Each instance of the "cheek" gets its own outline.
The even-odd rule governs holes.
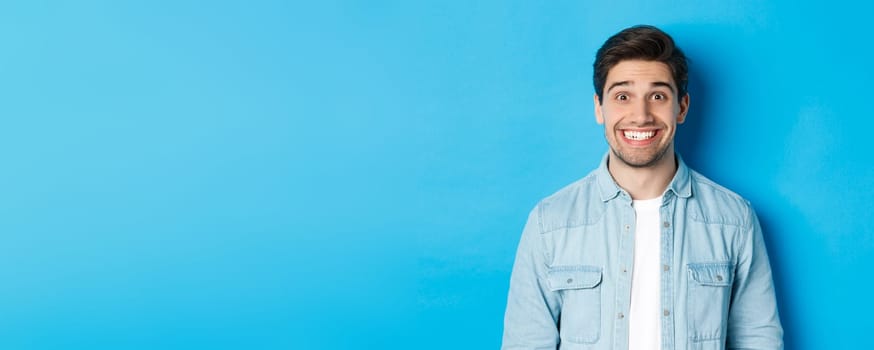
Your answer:
[[[668,105],[659,106],[652,109],[654,113],[655,113],[663,120],[667,122],[673,122],[676,116],[678,115],[679,111],[678,107],[673,104]]]
[[[608,113],[612,115],[617,115],[623,113],[625,109],[627,109],[628,108],[618,104],[608,104],[604,106],[604,109],[605,113]]]
[[[602,115],[605,121],[605,125],[615,124],[615,120],[619,119],[618,117],[623,115],[624,111],[623,108],[614,106],[608,107],[605,106],[602,111]]]

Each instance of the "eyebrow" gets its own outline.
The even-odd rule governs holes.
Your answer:
[[[608,93],[615,87],[622,86],[626,86],[631,85],[631,82],[629,81],[620,81],[612,84],[608,87],[607,92]]]
[[[662,81],[657,81],[652,83],[651,82],[651,86],[656,87],[666,87],[670,89],[671,91],[676,93],[673,86],[670,83]],[[627,81],[621,81],[611,84],[607,90],[608,94],[614,87],[624,86],[628,86],[633,85],[632,81],[625,80]]]
[[[673,92],[676,93],[673,86],[670,83],[661,81],[657,81],[652,83],[651,86],[655,87],[660,86],[666,87]]]

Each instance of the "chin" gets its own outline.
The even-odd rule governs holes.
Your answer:
[[[614,156],[619,159],[622,163],[627,165],[633,168],[645,168],[654,167],[660,163],[664,158],[667,153],[667,149],[661,151],[655,154],[643,156],[628,157],[619,152],[614,149],[613,152]]]

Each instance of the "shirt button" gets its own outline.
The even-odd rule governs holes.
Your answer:
[[[663,264],[663,270],[665,271],[669,271],[670,267],[670,266],[665,264],[664,266]]]
[[[721,275],[717,275],[716,277],[717,281],[722,281],[723,279],[723,277]]]
[[[670,223],[666,221],[663,224],[664,227],[666,228],[670,227]]]
[[[625,230],[628,231],[630,230],[630,225],[627,225],[627,223],[624,227]]]
[[[628,272],[627,271],[627,270],[624,266],[622,269],[623,274],[624,273]]]
[[[572,280],[574,279],[570,278],[568,280],[567,278],[567,283],[570,284],[574,281]]]
[[[618,317],[619,319],[623,319],[624,318],[624,314],[620,312],[619,314],[618,312]]]
[[[670,315],[670,311],[666,309],[665,308],[664,313],[663,311],[664,316],[668,316]]]

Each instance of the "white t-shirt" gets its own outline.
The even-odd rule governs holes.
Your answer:
[[[631,296],[629,315],[629,349],[638,350],[661,350],[661,318],[660,287],[661,265],[660,255],[661,249],[660,218],[659,209],[662,202],[662,196],[654,199],[642,200],[634,200],[633,205],[636,216],[634,242],[634,259],[632,271]]]

